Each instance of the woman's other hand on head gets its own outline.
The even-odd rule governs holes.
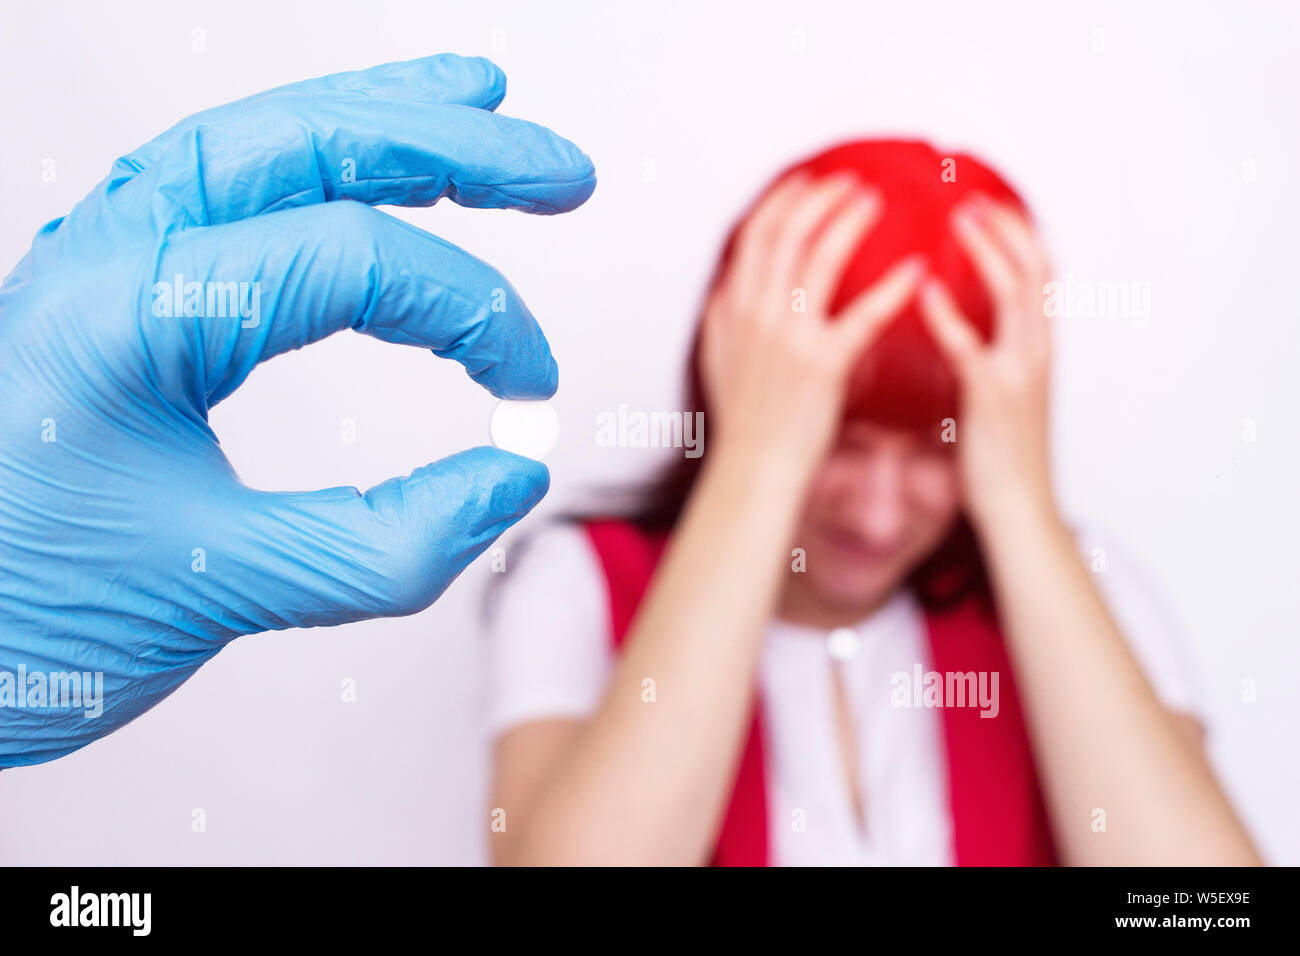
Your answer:
[[[1049,464],[1048,415],[1050,372],[1050,325],[1044,309],[1044,288],[1050,276],[1049,262],[1031,225],[1017,209],[976,194],[954,208],[951,225],[955,238],[977,271],[995,308],[992,341],[984,343],[957,305],[949,289],[937,279],[928,279],[921,289],[921,311],[932,336],[957,374],[962,398],[956,434],[967,506],[977,524],[987,525],[1009,515],[1008,509],[1054,510]]]
[[[713,415],[714,445],[728,453],[747,455],[777,454],[797,457],[811,472],[831,443],[841,413],[844,390],[857,358],[915,292],[924,273],[924,262],[914,258],[901,261],[831,318],[829,308],[848,260],[881,213],[879,194],[852,174],[816,178],[799,172],[775,187],[748,219],[738,235],[734,259],[711,296],[704,320],[702,350],[704,385]]]

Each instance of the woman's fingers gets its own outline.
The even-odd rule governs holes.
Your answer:
[[[922,316],[934,340],[959,375],[964,375],[981,351],[982,345],[978,334],[963,314],[944,283],[932,278],[927,281],[921,289],[920,302]]]
[[[861,293],[846,307],[833,327],[833,334],[841,339],[840,343],[846,350],[850,361],[871,341],[879,330],[898,313],[914,293],[926,270],[926,264],[922,256],[912,256],[898,263],[873,285]]]
[[[983,216],[977,213],[978,203],[964,202],[957,206],[952,215],[953,230],[958,243],[972,263],[993,300],[999,333],[1007,313],[1016,306],[1020,279],[1009,257],[1000,249]]]
[[[1043,308],[1044,286],[1050,273],[1047,257],[1042,245],[1032,227],[1022,214],[1009,205],[985,200],[986,215],[992,232],[1014,258],[1021,278],[1016,308],[1007,317],[1005,333],[1008,340],[1027,345],[1042,345],[1048,337],[1049,324]]]
[[[1049,274],[1046,255],[1032,227],[1022,214],[1009,204],[996,202],[978,193],[970,204],[978,211],[975,234],[970,237],[978,252],[970,253],[974,260],[980,249],[986,250],[990,246],[1000,254],[992,267],[999,271],[1004,264],[1013,273],[1012,287],[1008,299],[996,299],[996,339],[1020,346],[1041,343],[1047,336],[1048,328],[1043,309],[1043,288]],[[986,253],[986,263],[994,257]]]
[[[773,238],[775,232],[797,198],[807,189],[811,179],[806,173],[796,173],[776,185],[751,214],[739,232],[733,261],[724,280],[725,291],[732,309],[738,314],[752,315],[755,310],[762,307],[762,292],[770,264]]]
[[[802,171],[781,182],[753,212],[738,237],[735,258],[724,283],[733,309],[752,318],[767,319],[785,316],[791,309],[793,289],[804,288],[807,312],[818,311],[812,300],[828,301],[838,275],[835,267],[841,265],[878,211],[878,199],[869,199],[859,178],[847,173],[816,179]],[[817,276],[808,276],[806,266],[811,264],[810,248],[819,250]],[[830,217],[833,221],[819,238],[818,232]]]
[[[996,238],[1010,255],[1017,271],[1025,277],[1034,277],[1046,272],[1046,256],[1032,227],[1022,214],[1006,203],[999,203],[978,193],[976,200],[988,225]]]
[[[801,286],[805,278],[800,267],[818,229],[838,209],[852,203],[852,197],[862,189],[859,182],[853,175],[843,174],[822,179],[800,194],[787,216],[780,225],[773,240],[772,253],[764,279],[765,284],[764,299],[769,304],[764,315],[784,318],[791,309],[793,289]],[[805,296],[811,291],[805,287]]]
[[[850,258],[865,234],[869,231],[879,217],[883,206],[878,192],[873,189],[855,195],[846,201],[813,244],[796,281],[805,291],[807,312],[824,317],[828,312],[831,300]]]

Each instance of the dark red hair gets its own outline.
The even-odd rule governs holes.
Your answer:
[[[799,170],[819,176],[850,172],[877,189],[883,200],[883,211],[873,227],[863,236],[840,280],[830,305],[832,316],[905,256],[923,254],[929,273],[945,282],[968,319],[986,340],[992,331],[992,305],[979,278],[952,235],[949,216],[954,206],[969,193],[980,192],[1024,210],[1024,203],[999,175],[970,155],[940,152],[921,141],[861,140],[841,144],[796,163],[774,178],[731,230],[712,276],[710,291],[721,281],[730,265],[739,232],[755,208],[777,183]],[[845,418],[863,419],[937,438],[945,418],[957,416],[957,390],[954,375],[927,333],[914,297],[859,358],[846,399]],[[987,584],[972,531],[962,519],[939,549],[908,580],[924,604],[931,607],[952,603],[974,590],[986,592]],[[628,518],[649,532],[671,529],[698,474],[701,458],[675,460],[655,483],[641,492]],[[708,410],[701,385],[698,333],[689,360],[686,410]]]

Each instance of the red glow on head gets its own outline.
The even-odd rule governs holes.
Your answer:
[[[751,207],[751,211],[776,184],[796,171],[808,171],[819,177],[849,171],[877,189],[884,203],[881,215],[853,253],[831,302],[833,315],[900,261],[913,253],[925,256],[929,273],[946,283],[968,319],[987,340],[992,328],[992,306],[981,281],[951,233],[950,214],[956,203],[974,191],[1025,209],[1022,201],[1000,176],[974,158],[961,153],[939,153],[923,141],[865,140],[842,144],[793,165],[777,176]],[[957,396],[954,376],[930,338],[914,297],[858,360],[846,400],[845,417],[870,420],[886,426],[929,432],[945,418],[956,415]],[[731,233],[714,274],[715,283],[726,273],[738,233],[748,217],[748,211]],[[697,381],[691,384],[699,397]]]

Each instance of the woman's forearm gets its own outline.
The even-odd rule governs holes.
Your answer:
[[[1231,865],[1259,863],[1256,852],[1214,776],[1202,749],[1180,732],[1176,718],[1159,702],[1076,550],[1072,536],[1051,502],[1024,500],[983,525],[982,538],[1016,670],[1016,684],[1024,706],[1062,860],[1072,865],[1187,864]]]
[[[730,790],[750,714],[761,635],[772,612],[808,469],[798,455],[720,451],[708,461],[638,613],[599,709],[583,728],[532,799],[508,862],[690,864],[705,863]]]

